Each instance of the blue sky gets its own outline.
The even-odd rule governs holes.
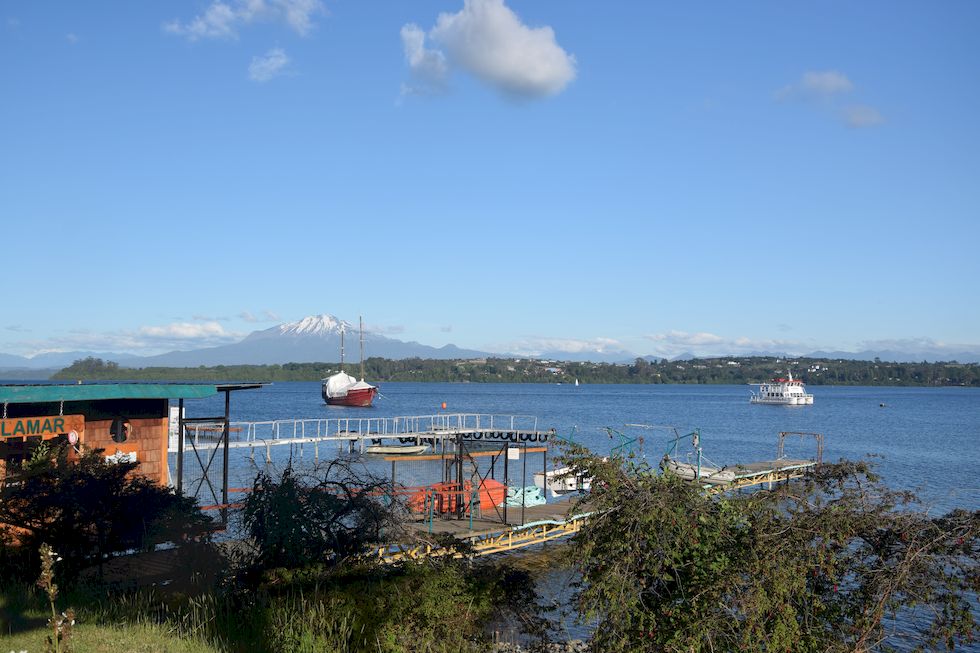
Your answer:
[[[619,348],[643,354],[724,353],[769,349],[793,352],[887,346],[980,347],[980,40],[980,5],[974,2],[674,3],[468,0],[363,3],[346,0],[206,0],[189,2],[107,3],[4,2],[0,7],[0,219],[3,225],[3,308],[0,312],[0,352],[26,355],[53,350],[157,352],[234,341],[251,330],[328,312],[401,339],[498,351]]]

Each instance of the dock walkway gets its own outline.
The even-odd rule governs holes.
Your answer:
[[[782,458],[777,460],[763,461],[735,465],[731,469],[735,470],[735,480],[730,484],[711,486],[712,492],[721,492],[760,485],[766,485],[770,487],[774,483],[802,477],[808,471],[814,468],[820,463],[816,460]]]
[[[472,441],[534,443],[544,443],[555,433],[553,429],[540,429],[536,417],[520,415],[502,415],[467,413],[444,413],[432,415],[367,418],[350,418],[296,419],[229,423],[227,448],[265,448],[268,458],[271,446],[333,443],[352,452],[358,449],[362,454],[371,442],[409,444],[431,443],[436,447],[460,438]],[[184,442],[199,450],[225,447],[223,423],[207,426],[187,423]],[[174,453],[180,449],[179,438],[174,434],[169,444],[169,452]],[[178,424],[173,430],[175,434],[179,432]]]

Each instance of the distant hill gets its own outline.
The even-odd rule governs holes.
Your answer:
[[[394,360],[371,357],[366,360],[364,376],[374,382],[405,381],[413,382],[562,383],[655,383],[737,384],[760,383],[790,371],[806,383],[815,385],[980,386],[980,365],[944,363],[876,363],[872,361],[794,359],[788,360],[771,357],[714,358],[650,363],[641,358],[628,365],[619,364],[508,358],[445,360],[415,358]],[[84,359],[57,373],[56,379],[226,382],[231,381],[315,381],[323,378],[336,368],[334,363],[316,362],[264,365],[237,365],[210,367],[150,367],[139,369],[126,368],[97,359]]]
[[[190,367],[220,365],[261,365],[293,362],[338,361],[340,357],[342,328],[345,333],[345,358],[349,363],[359,359],[359,340],[357,327],[330,315],[323,314],[253,332],[237,343],[188,351],[174,351],[158,355],[120,360],[106,357],[129,367]],[[487,357],[487,353],[448,345],[436,348],[415,342],[406,342],[365,331],[365,356],[391,359],[420,358],[444,360]]]
[[[43,381],[47,380],[54,374],[59,371],[59,368],[53,368],[49,369],[41,368],[37,369],[20,367],[14,368],[0,367],[0,380],[7,381],[21,382],[26,381]]]
[[[50,352],[37,355],[29,358],[21,356],[6,354],[0,354],[0,371],[25,370],[43,370],[60,369],[69,365],[74,361],[88,357],[92,357],[116,361],[121,363],[130,361],[138,357],[128,354],[123,354],[108,352],[72,351],[68,352]]]
[[[0,352],[0,378],[8,369],[7,378],[37,378],[41,371],[63,369],[77,360],[92,358],[115,362],[127,368],[166,367],[191,367],[225,365],[268,365],[311,362],[337,362],[340,357],[340,331],[345,330],[346,362],[356,362],[359,357],[358,331],[354,325],[327,314],[319,314],[251,333],[238,342],[226,345],[146,356],[108,352],[79,351],[43,353],[29,358]],[[636,354],[620,349],[596,348],[573,352],[550,349],[532,356],[464,349],[451,344],[437,347],[390,338],[371,331],[364,331],[365,356],[394,360],[414,358],[433,360],[458,360],[494,357],[532,358],[543,360],[629,364],[636,360]],[[819,351],[800,356],[813,359],[885,361],[889,362],[956,361],[962,363],[980,363],[980,351],[957,350],[910,341],[907,349],[867,350],[859,352]],[[752,351],[734,354],[730,357],[791,357],[783,352]],[[704,356],[691,352],[667,357],[671,360],[691,360]],[[659,362],[663,356],[647,355],[642,358],[651,362]]]
[[[898,350],[865,350],[858,352],[832,351],[828,352],[820,351],[807,354],[805,358],[824,359],[857,360],[872,361],[876,359],[889,362],[909,363],[927,361],[931,362],[954,361],[961,363],[980,363],[980,351],[953,351],[935,348],[920,348],[902,351]]]

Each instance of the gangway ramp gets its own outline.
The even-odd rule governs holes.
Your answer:
[[[576,501],[565,501],[526,508],[525,523],[502,524],[498,521],[475,519],[471,522],[466,520],[438,520],[438,533],[449,534],[465,543],[464,550],[451,546],[440,546],[427,541],[378,547],[365,557],[374,561],[385,564],[436,557],[476,557],[518,550],[573,535],[581,530],[592,513],[576,511]],[[416,522],[413,526],[425,536],[428,528],[427,522]]]
[[[192,443],[198,449],[224,446],[234,448],[334,442],[363,452],[370,441],[419,442],[423,440],[436,443],[454,440],[458,437],[469,440],[529,442],[545,442],[555,430],[539,428],[537,418],[533,416],[466,413],[442,413],[433,415],[355,418],[303,418],[278,420],[230,422],[227,435],[222,428],[186,424],[185,429],[185,442]],[[170,452],[176,452],[178,448],[175,437],[170,446]]]

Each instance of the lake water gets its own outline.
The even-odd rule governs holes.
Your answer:
[[[704,455],[718,465],[775,458],[778,431],[821,432],[824,436],[824,460],[856,459],[875,454],[879,471],[890,487],[916,489],[933,514],[956,508],[976,509],[980,502],[980,390],[972,388],[921,388],[824,386],[808,388],[815,398],[813,406],[770,406],[749,404],[749,386],[685,385],[592,385],[385,383],[374,407],[365,409],[324,406],[319,383],[276,383],[258,390],[232,393],[232,421],[253,421],[296,418],[377,417],[437,414],[445,401],[445,412],[535,416],[540,429],[552,428],[601,454],[621,442],[610,438],[605,427],[644,437],[641,453],[655,466],[667,448],[668,431],[639,429],[625,424],[672,425],[683,434],[699,427]],[[590,628],[574,623],[570,607],[576,575],[569,569],[554,569],[538,577],[538,589],[543,601],[557,607],[548,614],[558,632],[568,638],[588,638]],[[222,414],[223,398],[187,402],[187,416]],[[232,472],[243,485],[255,470],[240,449],[232,459]],[[792,457],[812,457],[813,441],[787,440],[786,453]],[[273,458],[280,466],[290,452],[282,446]],[[385,465],[375,465],[375,471],[386,472]],[[303,460],[312,462],[309,448]]]
[[[779,431],[819,432],[825,436],[824,460],[857,459],[871,454],[879,456],[879,470],[892,488],[914,488],[937,511],[954,507],[975,508],[980,504],[980,390],[972,388],[921,388],[824,386],[808,388],[815,397],[813,406],[770,406],[749,404],[749,386],[689,385],[597,385],[386,383],[372,408],[327,407],[322,401],[318,382],[275,383],[261,389],[232,393],[232,421],[253,421],[300,418],[377,417],[436,414],[440,412],[535,416],[540,429],[552,429],[603,454],[620,441],[609,437],[604,426],[643,437],[642,453],[655,464],[667,449],[668,432],[625,428],[625,424],[672,425],[684,433],[699,427],[705,457],[720,465],[774,458]],[[188,416],[222,414],[223,397],[186,401]],[[786,453],[792,457],[811,457],[813,441],[787,440]]]
[[[825,436],[824,460],[857,459],[871,454],[877,457],[879,470],[890,487],[915,489],[935,514],[954,508],[978,509],[980,496],[980,388],[809,387],[816,400],[813,406],[790,407],[750,405],[748,386],[684,385],[593,385],[386,383],[373,407],[365,409],[326,406],[321,399],[319,382],[274,383],[261,389],[231,393],[232,421],[259,421],[306,418],[383,417],[436,414],[440,412],[535,416],[541,430],[552,428],[603,455],[620,442],[607,436],[606,426],[644,439],[641,452],[654,465],[667,449],[668,432],[661,430],[642,430],[625,424],[673,425],[683,434],[699,427],[705,456],[717,465],[775,458],[778,431],[820,432]],[[574,623],[568,615],[575,575],[569,570],[554,569],[539,579],[541,598],[559,607],[549,615],[566,637],[587,638],[590,629]],[[246,487],[258,467],[247,458],[247,449],[238,449],[231,458],[232,485]],[[186,401],[187,417],[223,415],[223,395],[209,399]],[[789,440],[786,453],[792,457],[811,457],[814,443]],[[279,467],[298,452],[287,447],[273,447],[273,459]],[[221,465],[219,454],[209,475],[213,480]],[[321,459],[329,457],[336,448],[320,448]],[[313,462],[308,445],[302,462]],[[387,471],[387,465],[374,464],[375,471]]]

